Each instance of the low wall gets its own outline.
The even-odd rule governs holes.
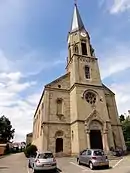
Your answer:
[[[2,154],[3,156],[6,148],[6,147],[7,146],[0,146],[0,157]]]

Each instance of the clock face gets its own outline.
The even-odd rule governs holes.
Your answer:
[[[84,37],[86,37],[87,36],[85,32],[81,32],[81,36]]]

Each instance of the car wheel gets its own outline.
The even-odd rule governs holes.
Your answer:
[[[31,166],[29,162],[28,164],[28,168],[31,168]]]
[[[77,163],[78,161],[78,165],[81,165],[81,163],[78,158]]]
[[[106,165],[105,168],[108,169],[109,169],[109,165]]]
[[[53,171],[55,172],[53,173],[57,173],[58,172],[56,167]]]
[[[89,167],[92,171],[94,169],[93,164],[91,161],[89,164]]]
[[[34,169],[33,168],[33,173],[37,173],[38,172]]]

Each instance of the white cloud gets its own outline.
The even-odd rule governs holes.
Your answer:
[[[20,79],[21,79],[23,75],[19,72],[13,73],[0,73],[0,115],[4,115],[3,114],[9,118],[10,119],[13,126],[16,130],[16,134],[15,139],[17,140],[24,139],[27,132],[28,133],[29,132],[32,126],[32,119],[34,111],[36,105],[34,104],[33,105],[29,103],[26,99],[28,100],[28,97],[30,98],[32,97],[34,102],[35,103],[35,98],[31,96],[26,96],[24,97],[26,98],[22,98],[20,94],[24,91],[29,88],[33,85],[37,83],[33,82],[21,82]],[[20,137],[21,135],[22,137],[22,138]]]
[[[110,10],[111,13],[116,13],[123,12],[129,9],[130,9],[130,0],[114,0],[113,4]]]
[[[99,6],[101,7],[102,5],[102,8],[105,3],[107,9],[108,9],[111,14],[115,14],[119,13],[124,12],[127,10],[130,10],[130,0],[99,0]]]
[[[118,73],[127,69],[130,68],[130,60],[129,56],[130,54],[130,50],[128,46],[128,45],[117,43],[114,44],[116,45],[113,50],[112,45],[111,48],[110,47],[109,51],[103,52],[105,53],[101,55],[102,57],[102,58],[99,63],[101,68],[101,73],[102,79],[103,79],[112,75],[116,73]]]
[[[54,60],[50,62],[51,61],[45,61],[44,57],[41,60],[41,55],[37,51],[33,51],[24,55],[23,57],[18,59],[14,61],[9,59],[11,58],[5,56],[4,52],[0,49],[0,59],[2,66],[1,64],[0,75],[0,116],[3,114],[8,117],[11,121],[13,126],[16,130],[15,140],[21,140],[25,139],[26,132],[27,133],[29,133],[32,129],[33,116],[37,105],[40,98],[41,94],[38,89],[35,87],[37,91],[32,94],[28,94],[28,88],[30,91],[32,86],[33,87],[37,84],[36,81],[26,82],[24,82],[24,78],[28,79],[29,75],[34,75],[39,73],[43,70],[47,70],[64,63],[65,62],[64,58],[63,61],[61,57],[65,53],[61,52],[60,56],[59,54],[59,59]],[[23,99],[22,94],[24,94],[24,98]],[[23,93],[26,91],[26,94]]]
[[[19,140],[25,138],[26,133],[30,132],[32,125],[32,120],[36,106],[38,103],[40,96],[40,94],[36,87],[35,88],[36,91],[32,94],[29,94],[27,90],[31,91],[31,87],[35,87],[36,83],[35,81],[27,82],[24,81],[24,78],[29,78],[29,75],[34,75],[39,73],[43,70],[55,67],[65,62],[64,60],[62,61],[61,57],[57,60],[50,58],[46,55],[44,51],[35,50],[35,47],[31,48],[31,44],[27,45],[28,39],[27,34],[28,30],[28,26],[32,21],[32,17],[36,19],[40,17],[39,8],[35,7],[41,6],[36,3],[37,2],[32,2],[30,7],[30,2],[23,0],[2,0],[0,3],[0,65],[1,63],[0,72],[0,116],[3,114],[8,117],[11,121],[13,126],[16,130],[15,140]],[[36,10],[38,9],[38,13],[34,14],[34,9]],[[44,11],[44,13],[48,11],[47,8]],[[42,14],[43,16],[43,10],[41,7]],[[51,3],[50,5],[55,6]],[[24,53],[24,48],[25,50],[26,53]],[[13,39],[13,44],[11,43]]]
[[[108,45],[108,49],[105,49],[105,51],[100,53],[102,54],[98,56],[102,58],[99,61],[101,72],[102,79],[106,81],[109,85],[110,89],[115,93],[119,114],[121,114],[127,112],[130,108],[130,86],[130,82],[128,76],[126,76],[126,69],[129,74],[130,74],[130,59],[129,57],[130,53],[129,44],[127,43],[122,43],[114,41],[110,39],[104,44]],[[115,81],[116,82],[111,82],[111,81]]]
[[[110,89],[111,87],[112,91],[114,91],[116,95],[115,94],[116,99],[119,112],[119,114],[123,114],[128,112],[129,109],[130,111],[130,81],[129,83],[125,84],[127,83],[118,84],[114,83],[115,84],[111,84]]]
[[[36,105],[37,105],[40,99],[41,95],[41,93],[35,93],[27,97],[27,99],[26,99],[28,103],[35,106]]]

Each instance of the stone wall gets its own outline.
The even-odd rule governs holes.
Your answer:
[[[52,151],[54,154],[55,152],[56,145],[56,141],[57,135],[56,137],[56,132],[61,131],[63,132],[63,136],[60,137],[63,138],[63,153],[68,154],[72,153],[71,152],[71,135],[70,126],[68,125],[54,124],[56,125],[52,124],[54,125],[49,125],[49,142],[48,149]]]

